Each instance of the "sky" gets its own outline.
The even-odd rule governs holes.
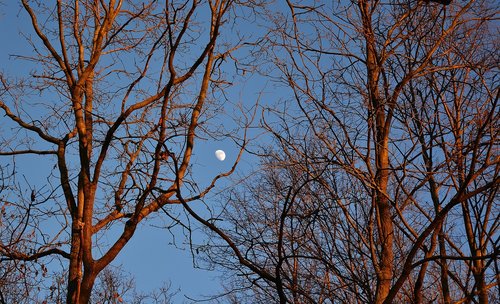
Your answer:
[[[124,271],[130,273],[135,279],[137,290],[147,292],[159,287],[165,282],[170,282],[173,290],[178,291],[174,303],[191,303],[186,296],[196,299],[200,299],[205,295],[211,295],[221,290],[218,272],[204,270],[193,266],[193,260],[185,239],[179,229],[175,230],[172,234],[165,230],[157,227],[162,225],[161,219],[143,223],[131,240],[112,265],[121,265]],[[25,54],[33,51],[23,37],[22,33],[30,33],[31,29],[26,13],[20,10],[20,5],[15,1],[1,1],[0,8],[0,39],[2,43],[0,50],[0,71],[7,75],[26,75],[31,69],[30,65],[11,56],[13,54]],[[221,172],[228,170],[236,159],[238,148],[233,141],[215,141],[208,139],[197,143],[193,158],[193,162],[195,166],[195,175],[199,181],[200,185],[207,185],[211,178]],[[266,85],[258,80],[250,80],[237,85],[238,91],[229,92],[229,96],[237,101],[252,106],[256,101]],[[36,157],[24,157],[19,166],[19,170],[24,171],[33,179],[43,179],[43,172],[48,169],[45,163]],[[241,167],[248,169],[255,165],[255,159],[246,153],[243,158]],[[226,159],[222,162],[216,159],[214,153],[218,148],[226,152]],[[221,181],[217,185],[213,192],[221,191],[229,181]],[[194,238],[202,242],[205,236],[200,233],[195,233]],[[4,125],[0,132],[8,132],[8,128]],[[243,100],[243,95],[248,100]]]
[[[221,292],[220,272],[206,270],[194,267],[189,245],[183,230],[178,227],[168,230],[163,227],[170,223],[162,219],[161,212],[158,218],[141,223],[133,238],[115,260],[113,265],[122,267],[123,271],[133,276],[138,291],[146,293],[162,286],[164,282],[170,282],[173,292],[178,291],[173,303],[190,303],[192,299],[200,299]],[[28,75],[32,68],[23,61],[16,60],[11,54],[29,54],[33,51],[22,35],[31,32],[27,16],[19,7],[18,1],[0,1],[0,40],[3,44],[0,48],[0,71],[8,75]],[[222,172],[229,170],[236,157],[238,146],[230,140],[215,140],[210,137],[197,141],[192,160],[194,176],[201,189],[208,185],[213,177]],[[240,102],[249,109],[260,99],[261,106],[278,100],[284,93],[263,80],[257,75],[244,80],[235,76],[233,89],[226,90],[227,112],[215,120],[228,130],[235,129],[229,118]],[[23,156],[18,164],[18,170],[25,173],[33,184],[43,185],[44,176],[42,172],[50,170],[50,166],[39,157],[31,157]],[[203,203],[216,207],[217,199],[214,195],[225,190],[232,180],[219,181],[212,193],[202,202],[192,202],[191,206],[205,215]],[[259,165],[254,156],[245,153],[238,169],[245,173]],[[196,228],[193,236],[194,243],[203,244],[207,237]],[[119,231],[112,230],[102,241],[110,243],[114,241]],[[222,162],[216,159],[215,151],[219,149],[225,150],[227,158]],[[240,26],[249,32],[259,30],[250,22]],[[3,120],[0,115],[0,132],[9,132],[9,125],[1,125]],[[182,214],[182,206],[173,206],[174,213]],[[5,158],[0,158],[0,166],[4,163]],[[262,136],[256,142],[262,143]],[[44,114],[35,113],[34,116]],[[96,247],[96,253],[100,250]]]

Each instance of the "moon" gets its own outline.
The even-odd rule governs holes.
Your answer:
[[[224,161],[224,160],[226,156],[225,152],[222,150],[216,150],[215,153],[216,158],[220,161]]]

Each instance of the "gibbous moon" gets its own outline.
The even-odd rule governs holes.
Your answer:
[[[218,160],[220,161],[224,161],[224,160],[226,156],[224,151],[222,150],[217,150],[216,152],[215,150],[215,155]]]

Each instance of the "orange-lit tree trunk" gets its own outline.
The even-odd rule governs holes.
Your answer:
[[[389,133],[391,129],[391,117],[394,105],[387,100],[380,94],[381,66],[380,56],[377,51],[374,32],[372,26],[372,9],[370,1],[359,1],[359,8],[363,26],[363,32],[366,43],[366,57],[368,100],[369,107],[368,112],[372,120],[372,130],[375,140],[374,144],[375,174],[375,183],[373,193],[373,201],[377,226],[378,241],[380,249],[377,257],[372,257],[374,263],[377,276],[377,283],[375,297],[375,303],[382,303],[386,297],[390,289],[393,276],[394,259],[393,248],[393,223],[390,200],[387,191],[390,171],[389,162]]]

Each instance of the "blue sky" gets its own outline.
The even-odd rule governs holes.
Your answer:
[[[143,223],[134,236],[113,264],[123,266],[123,270],[132,274],[135,278],[137,290],[147,292],[159,287],[166,281],[170,281],[174,290],[180,289],[175,302],[180,303],[185,300],[184,295],[194,298],[200,298],[204,295],[210,295],[220,290],[219,273],[193,267],[193,260],[186,240],[181,229],[173,228],[172,233],[157,227],[163,224],[163,220],[159,218],[154,220]],[[9,76],[26,76],[33,66],[10,55],[14,54],[29,54],[33,51],[21,33],[32,33],[27,14],[20,9],[20,4],[15,1],[2,1],[0,8],[0,41],[4,42],[0,50],[0,71]],[[201,188],[209,183],[212,177],[230,168],[236,157],[238,146],[230,140],[215,141],[210,139],[198,141],[193,156],[194,174]],[[226,117],[221,117],[220,122],[227,130],[234,127],[227,118],[232,115],[233,107],[240,103],[251,108],[260,97],[262,103],[267,103],[274,94],[264,92],[269,85],[255,78],[237,80],[243,82],[234,84],[234,89],[228,91],[228,97],[233,100],[228,105]],[[35,185],[43,186],[44,172],[49,169],[49,165],[37,157],[25,156],[19,166],[19,170],[27,173]],[[256,163],[256,159],[247,154],[242,161],[242,170],[252,169]],[[227,157],[225,161],[221,162],[216,159],[214,153],[218,148],[226,151]],[[218,182],[214,192],[220,191],[231,182],[227,180]],[[204,235],[195,231],[194,239],[203,242]],[[8,126],[0,126],[0,132],[9,132]],[[210,197],[204,202],[210,204],[216,202]],[[192,203],[202,206],[200,201]],[[4,158],[0,162],[7,162]]]

